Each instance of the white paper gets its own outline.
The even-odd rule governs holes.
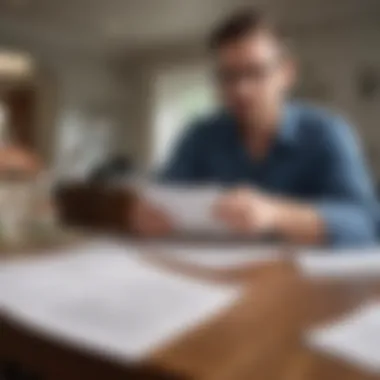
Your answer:
[[[366,305],[348,316],[330,325],[313,331],[307,336],[307,340],[311,346],[328,354],[345,360],[355,364],[366,370],[372,371],[380,373],[380,303],[378,302]]]
[[[228,244],[219,247],[216,245],[193,245],[189,246],[183,245],[176,245],[156,247],[155,250],[164,256],[177,261],[210,269],[221,270],[229,270],[238,269],[258,264],[277,261],[281,259],[281,255],[278,248],[267,246]]]
[[[380,249],[366,250],[360,250],[336,251],[325,252],[321,251],[309,252],[302,252],[296,259],[297,264],[301,271],[305,274],[312,277],[347,277],[380,276]]]
[[[151,204],[164,211],[173,222],[174,226],[181,232],[200,233],[216,233],[227,232],[226,226],[216,220],[213,216],[213,208],[222,192],[220,188],[214,187],[201,188],[175,187],[156,186],[145,186],[140,189],[142,196]]]
[[[157,347],[226,308],[238,297],[239,289],[201,282],[171,273],[161,271],[142,260],[135,247],[108,242],[97,242],[85,245],[74,252],[53,253],[51,258],[34,260],[26,263],[0,265],[0,309],[17,320],[54,337],[126,359],[139,359],[144,357]]]

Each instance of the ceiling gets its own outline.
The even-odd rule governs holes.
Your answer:
[[[0,0],[0,42],[17,46],[33,46],[60,49],[68,48],[80,51],[99,51],[122,50],[126,52],[164,44],[176,44],[186,41],[198,41],[205,36],[215,21],[235,8],[248,4],[253,4],[253,0]],[[380,19],[380,0],[258,0],[254,3],[262,3],[273,12],[287,26],[337,25],[357,22],[361,20],[372,22]]]

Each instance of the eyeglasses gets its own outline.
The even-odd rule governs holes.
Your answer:
[[[271,76],[276,70],[280,66],[280,62],[281,61],[277,60],[270,63],[264,64],[252,64],[243,68],[235,69],[227,68],[223,68],[218,71],[217,76],[218,82],[224,85],[228,86],[235,85],[239,83],[244,82],[260,83],[271,77]]]

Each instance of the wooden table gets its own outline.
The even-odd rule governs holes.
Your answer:
[[[302,277],[289,261],[219,277],[210,275],[210,279],[221,281],[239,281],[244,283],[245,292],[235,305],[215,319],[187,333],[154,353],[142,363],[117,362],[67,346],[63,346],[42,336],[38,336],[23,326],[19,326],[1,316],[0,359],[10,367],[15,363],[21,363],[28,374],[36,375],[33,379],[75,380],[92,379],[156,379],[261,380],[353,380],[380,379],[374,375],[360,371],[352,365],[310,350],[303,341],[303,335],[309,328],[331,320],[353,309],[367,300],[379,295],[380,281],[359,280],[343,281],[313,281]],[[205,277],[207,273],[194,271],[186,275]]]

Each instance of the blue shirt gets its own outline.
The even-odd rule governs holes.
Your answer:
[[[342,246],[365,245],[376,242],[377,203],[371,183],[356,136],[344,120],[323,110],[300,104],[290,104],[285,107],[282,120],[277,137],[267,157],[262,161],[253,160],[246,150],[239,132],[237,122],[227,112],[221,112],[194,124],[182,138],[163,174],[163,179],[179,183],[204,184],[216,183],[229,186],[249,185],[271,194],[277,194],[312,204],[324,220],[327,232],[326,241],[331,246]]]

